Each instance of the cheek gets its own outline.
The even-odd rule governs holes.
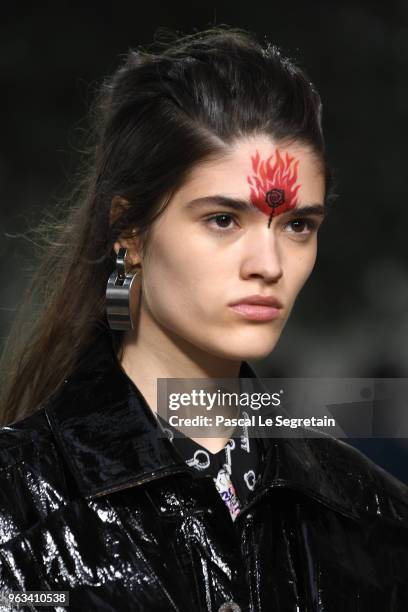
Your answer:
[[[287,272],[287,276],[290,286],[290,290],[293,295],[292,300],[296,299],[297,295],[303,287],[313,270],[315,264],[317,252],[317,247],[316,243],[312,243],[309,248],[305,249],[302,253],[298,253],[288,258]]]
[[[145,262],[144,293],[144,299],[150,311],[162,322],[172,319],[177,320],[182,317],[184,319],[203,314],[201,305],[206,302],[205,289],[208,282],[209,271],[204,259],[195,255],[194,246],[187,241],[180,238],[176,240],[170,235],[153,243]]]

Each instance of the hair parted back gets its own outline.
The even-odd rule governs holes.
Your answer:
[[[253,35],[240,29],[219,26],[186,36],[166,32],[149,50],[131,50],[112,77],[103,82],[95,104],[96,120],[92,130],[92,146],[84,161],[86,175],[75,195],[62,223],[45,227],[44,235],[49,237],[49,244],[4,347],[1,366],[3,388],[0,411],[1,423],[10,423],[34,412],[54,393],[73,370],[83,352],[108,326],[105,316],[105,292],[107,280],[115,265],[114,242],[134,228],[143,245],[148,244],[149,229],[174,192],[183,182],[195,164],[207,158],[221,156],[234,140],[258,133],[269,135],[275,141],[299,141],[311,148],[327,177],[321,119],[321,99],[302,70],[281,54],[278,48],[268,43],[260,44]],[[112,200],[116,196],[127,202],[111,218]],[[119,349],[121,334],[113,331]]]

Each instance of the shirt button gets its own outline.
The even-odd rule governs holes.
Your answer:
[[[218,612],[241,612],[241,609],[239,605],[232,601],[231,601],[223,603],[218,610]]]

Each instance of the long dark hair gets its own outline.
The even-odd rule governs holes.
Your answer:
[[[103,83],[95,106],[96,114],[90,154],[85,158],[86,176],[63,222],[47,232],[50,243],[4,349],[2,360],[2,398],[0,412],[2,423],[11,422],[33,412],[58,389],[64,379],[71,373],[81,354],[107,327],[105,316],[105,287],[115,262],[113,246],[118,237],[135,228],[143,244],[147,244],[150,227],[195,164],[206,158],[223,154],[227,145],[237,138],[258,133],[266,134],[276,141],[298,141],[310,146],[327,177],[321,119],[321,103],[319,95],[303,71],[271,44],[260,44],[252,34],[239,29],[223,26],[185,36],[167,34],[148,50],[132,50],[112,77]],[[110,216],[113,198],[126,203],[111,220]]]

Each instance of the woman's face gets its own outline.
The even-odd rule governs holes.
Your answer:
[[[288,318],[298,294],[313,269],[317,247],[317,230],[323,218],[324,177],[314,156],[304,144],[274,145],[268,137],[258,136],[236,141],[223,159],[196,166],[180,189],[174,193],[167,207],[151,228],[147,250],[142,260],[143,277],[141,303],[141,324],[155,325],[166,333],[176,336],[218,357],[236,360],[263,358],[272,351]],[[276,303],[260,305],[261,299],[254,296],[276,299]],[[314,206],[309,215],[303,208]]]

